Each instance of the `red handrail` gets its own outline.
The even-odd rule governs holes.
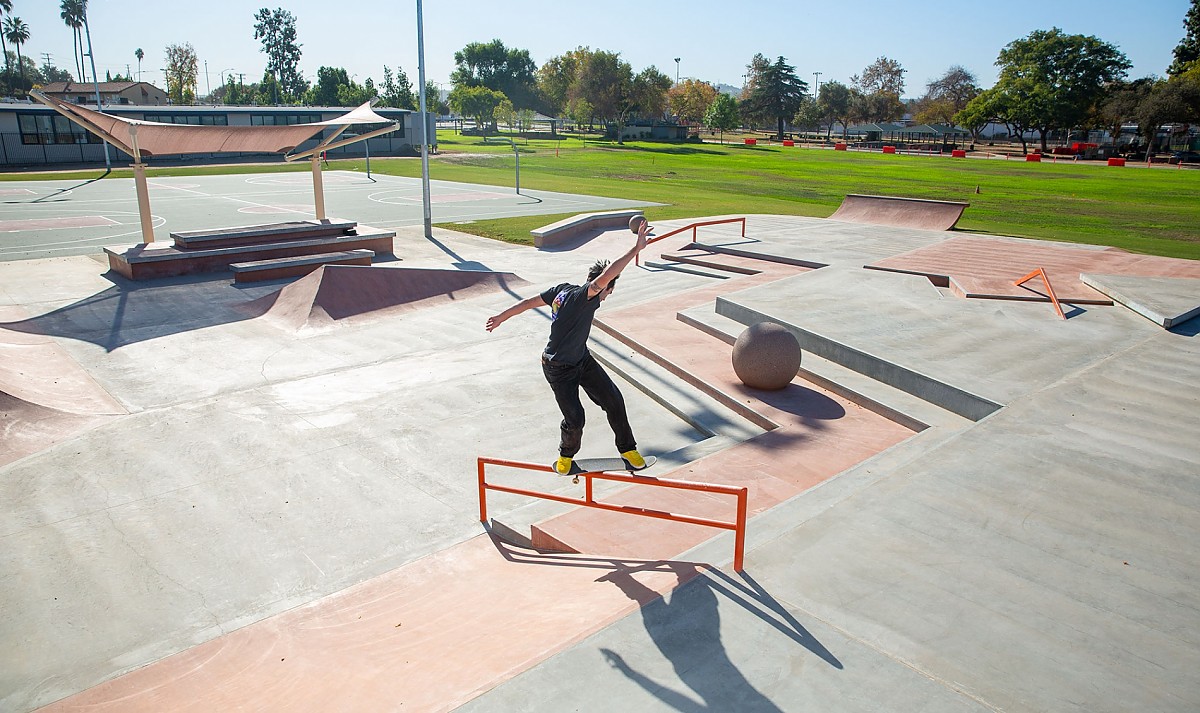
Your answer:
[[[647,246],[653,243],[673,236],[688,230],[692,230],[692,242],[695,242],[697,238],[697,228],[707,226],[722,224],[739,222],[742,224],[741,237],[745,237],[746,225],[746,217],[722,219],[708,221],[697,222],[674,230],[662,235],[655,236],[647,241]],[[640,253],[635,258],[635,264],[640,266]]]
[[[1044,283],[1051,301],[1059,317],[1065,320],[1065,315],[1055,294],[1049,279],[1043,268],[1038,268],[1022,278],[1014,282],[1014,285],[1019,286],[1031,279],[1040,275]]]
[[[610,472],[581,473],[585,480],[585,497],[581,499],[499,485],[486,482],[485,465],[493,465],[554,473],[554,468],[548,465],[483,457],[478,457],[478,478],[480,513],[480,522],[486,524],[488,519],[486,501],[488,490],[528,496],[615,512],[620,512],[673,521],[732,530],[735,534],[734,570],[739,572],[743,570],[748,500],[748,488],[698,482],[653,478],[644,476],[620,475]],[[633,506],[620,506],[595,501],[593,497],[593,479],[618,482],[733,495],[737,497],[737,513],[735,523],[683,515]]]

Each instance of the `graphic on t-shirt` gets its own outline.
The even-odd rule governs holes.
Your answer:
[[[563,290],[557,294],[552,303],[552,321],[556,320],[560,309],[567,297],[569,290]]]

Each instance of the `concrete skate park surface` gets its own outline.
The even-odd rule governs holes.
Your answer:
[[[591,348],[621,382],[641,449],[661,458],[649,475],[747,485],[752,508],[744,572],[731,571],[732,534],[490,493],[489,513],[513,533],[544,533],[574,553],[539,551],[490,536],[477,521],[476,456],[547,462],[554,457],[559,413],[536,365],[549,320],[541,309],[484,332],[486,317],[561,280],[580,281],[594,258],[619,256],[633,236],[617,229],[547,252],[452,233],[399,227],[393,263],[369,268],[327,268],[299,281],[235,287],[228,278],[129,284],[87,256],[0,262],[0,347],[37,345],[44,355],[19,362],[36,374],[63,373],[62,387],[2,371],[9,398],[96,417],[0,465],[0,596],[3,602],[0,707],[6,710],[286,710],[1191,711],[1200,696],[1200,597],[1195,586],[1200,528],[1200,349],[1195,318],[1168,329],[1124,304],[1073,306],[1062,321],[1046,302],[965,299],[921,276],[862,268],[916,250],[953,249],[954,233],[755,214],[745,226],[716,226],[651,246],[601,309]],[[790,327],[805,348],[801,374],[782,392],[754,392],[732,378],[730,339],[763,317]],[[1184,273],[1117,275],[1105,283],[1176,309],[1200,296]],[[396,288],[398,270],[479,272],[440,298]],[[583,487],[554,476],[513,470],[496,474],[507,483],[573,495]],[[370,271],[374,310],[327,310],[353,296],[352,271]],[[611,455],[611,434],[591,405],[582,455]],[[664,509],[718,512],[728,504],[707,498],[663,504]],[[1040,266],[995,258],[1004,278]],[[615,486],[600,494],[617,500],[655,497]],[[699,256],[709,267],[658,256]],[[660,235],[689,221],[658,223]]]

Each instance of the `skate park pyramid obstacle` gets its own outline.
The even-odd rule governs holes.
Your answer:
[[[246,305],[245,310],[262,314],[277,325],[290,329],[315,328],[353,322],[403,311],[422,308],[497,292],[509,292],[529,283],[513,273],[448,269],[337,265],[324,265],[306,276]]]

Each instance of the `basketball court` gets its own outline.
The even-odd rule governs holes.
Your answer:
[[[6,182],[0,190],[0,261],[75,255],[99,256],[103,247],[141,243],[139,216],[133,179],[109,178],[98,180]],[[312,174],[303,172],[154,178],[148,180],[150,204],[156,241],[167,241],[171,232],[250,225],[314,218]],[[546,214],[579,213],[653,205],[642,202],[523,189],[520,195],[511,187],[431,181],[431,211],[433,223],[463,223],[475,220]],[[377,228],[393,229],[423,224],[422,188],[420,179],[330,170],[322,175],[328,216],[349,219]]]

